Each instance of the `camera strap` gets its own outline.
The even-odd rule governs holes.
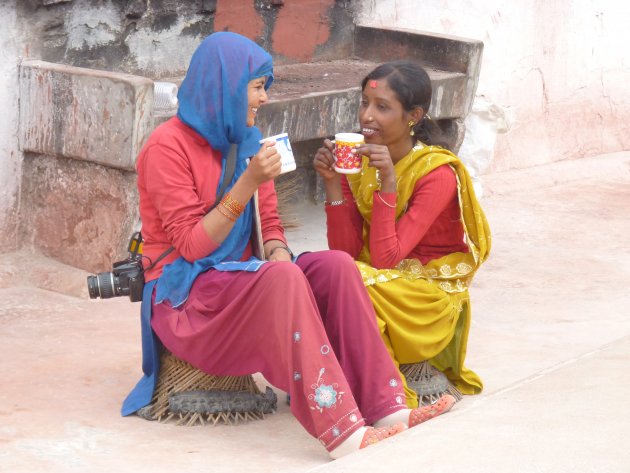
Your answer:
[[[237,148],[235,144],[232,144],[226,161],[226,166],[222,182],[217,194],[214,205],[210,208],[208,212],[218,204],[223,196],[227,187],[232,180],[235,172],[236,162],[236,154]]]
[[[214,205],[206,213],[206,215],[215,207],[217,206],[224,194],[227,187],[232,180],[235,172],[236,162],[236,156],[237,146],[232,143],[226,162],[226,167],[221,185],[217,193]],[[143,270],[148,271],[157,265],[157,263],[166,257],[175,249],[172,245],[164,252],[148,267]]]

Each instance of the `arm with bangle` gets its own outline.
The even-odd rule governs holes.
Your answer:
[[[326,192],[326,200],[325,205],[327,229],[327,238],[329,249],[345,251],[356,259],[359,255],[361,249],[363,245],[362,235],[363,223],[363,219],[356,206],[353,200],[352,194],[347,181],[344,177],[339,176],[337,185],[333,184],[329,186],[327,181]]]
[[[202,224],[205,231],[211,239],[220,244],[227,238],[234,224],[243,211],[246,205],[260,186],[278,175],[280,168],[280,158],[276,150],[269,143],[265,143],[257,154],[251,160],[247,168],[232,187],[212,210],[203,217]]]
[[[263,248],[266,259],[270,261],[291,261],[293,255],[287,244],[281,220],[278,211],[278,200],[273,181],[269,181],[260,185],[258,189],[258,196],[260,220],[260,229],[264,243]]]
[[[246,196],[247,192],[238,192],[242,189],[237,188],[240,178],[233,188],[223,197],[218,205],[209,213],[204,218],[204,227],[218,223],[220,230],[228,229],[223,238],[224,239],[227,235],[236,221],[244,211],[245,205],[238,200],[240,196]],[[272,238],[275,236],[278,239],[270,239],[264,243],[264,250],[266,258],[270,261],[292,261],[293,254],[285,242],[282,230],[278,230],[279,224],[279,219],[274,207],[272,216],[265,219],[265,227],[262,234],[271,234]],[[261,211],[263,215],[268,212],[269,205],[263,205]],[[273,226],[270,232],[268,228],[270,219],[272,222],[277,221],[277,225]],[[219,213],[212,216],[214,212]],[[222,222],[217,222],[217,220],[222,220]]]
[[[284,242],[280,240],[270,240],[264,243],[265,253],[266,257],[268,261],[292,261],[294,256],[292,252],[288,246]]]

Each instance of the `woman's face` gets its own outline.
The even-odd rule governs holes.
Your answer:
[[[264,87],[267,79],[266,76],[251,80],[248,84],[248,103],[247,124],[248,128],[254,126],[256,117],[259,107],[267,101],[268,97]]]
[[[385,78],[378,80],[368,80],[362,92],[362,97],[359,108],[359,119],[361,131],[365,138],[366,143],[387,145],[391,149],[408,148],[412,141],[409,132],[409,120],[417,121],[417,115],[421,115],[421,108],[410,112],[405,111],[395,93],[389,86]]]

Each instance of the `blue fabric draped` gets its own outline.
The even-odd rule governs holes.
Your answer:
[[[247,167],[248,159],[259,151],[262,135],[257,127],[247,127],[248,101],[247,89],[249,81],[266,76],[265,90],[273,83],[273,58],[263,49],[251,40],[235,33],[219,32],[211,35],[202,42],[193,55],[186,76],[179,89],[178,95],[179,105],[177,117],[205,138],[213,148],[222,152],[223,164],[219,185],[222,181],[227,157],[232,144],[237,145],[237,157],[235,174],[227,189],[231,188]],[[239,262],[251,235],[253,206],[251,200],[225,240],[213,253],[192,263],[181,257],[165,267],[156,287],[156,304],[168,300],[174,308],[186,302],[192,285],[198,275],[222,262],[229,261]],[[246,263],[231,265],[232,270],[252,270],[253,266]]]
[[[126,398],[123,403],[121,414],[125,416],[135,413],[139,409],[150,403],[156,386],[160,365],[160,353],[161,343],[153,331],[150,323],[152,311],[152,294],[157,280],[153,280],[145,284],[143,291],[143,297],[141,305],[141,320],[142,362],[143,376]]]

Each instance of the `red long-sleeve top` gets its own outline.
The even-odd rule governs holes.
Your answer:
[[[213,149],[204,138],[174,116],[154,130],[139,155],[136,163],[143,239],[143,255],[154,261],[171,246],[176,249],[145,274],[145,279],[149,281],[160,276],[164,265],[182,256],[190,262],[209,255],[220,246],[203,229],[202,219],[214,203],[221,172],[221,153]],[[277,198],[272,180],[258,186],[263,241],[279,240],[287,244],[277,209]],[[245,249],[242,259],[246,261],[253,253],[251,241]],[[145,268],[151,263],[144,259]]]
[[[395,214],[396,193],[374,192],[372,218],[369,236],[369,247],[372,266],[379,269],[393,268],[403,259],[416,258],[424,264],[433,259],[439,258],[453,252],[468,252],[468,248],[464,240],[464,231],[461,219],[457,193],[457,181],[453,171],[447,164],[437,168],[419,180],[416,184],[406,210],[397,222]],[[353,258],[357,259],[364,243],[362,237],[363,219],[356,206],[347,180],[342,177],[342,187],[345,203],[337,206],[326,206],[327,222],[327,232],[329,248],[347,251]]]

